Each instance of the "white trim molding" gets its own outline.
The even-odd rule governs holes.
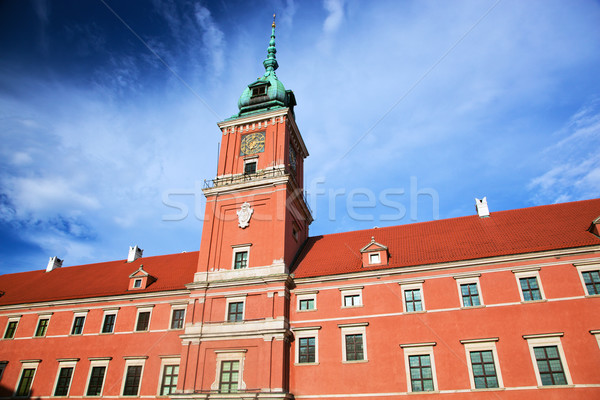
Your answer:
[[[426,342],[424,343],[418,343],[400,344],[404,354],[405,369],[407,386],[407,392],[412,393],[412,392],[425,393],[433,393],[438,392],[438,386],[434,355],[433,349],[436,344],[435,342]],[[428,355],[429,357],[431,369],[433,385],[433,391],[414,391],[412,383],[409,356],[423,356]]]
[[[502,376],[499,363],[499,358],[497,353],[496,342],[500,339],[496,337],[494,338],[475,339],[467,340],[463,340],[459,341],[464,345],[468,365],[468,369],[471,389],[476,390],[486,390],[503,389],[504,387]],[[496,388],[477,388],[475,382],[472,361],[470,353],[476,351],[491,351],[493,359],[498,387]]]
[[[362,322],[358,323],[338,324],[338,328],[340,328],[341,335],[342,355],[342,363],[357,363],[368,362],[366,327],[368,326],[369,322]],[[346,335],[362,335],[362,350],[363,356],[362,360],[348,360],[346,352]]]
[[[539,272],[540,268],[533,268],[526,270],[514,270],[512,271],[515,277],[517,284],[521,302],[526,303],[537,302],[546,300],[546,297],[543,288]],[[523,289],[522,290],[520,279],[532,278],[536,278],[538,289],[540,292],[541,299],[531,300],[524,300]]]
[[[537,383],[539,387],[546,386],[564,386],[573,384],[564,351],[562,347],[561,338],[563,335],[562,331],[556,333],[523,335],[523,338],[526,340],[529,347],[531,358],[535,372]],[[566,385],[543,385],[535,353],[535,347],[546,347],[548,346],[553,346],[557,348],[566,382]]]

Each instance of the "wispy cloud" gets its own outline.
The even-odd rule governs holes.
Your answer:
[[[557,134],[562,137],[557,143],[545,149],[540,160],[543,165],[548,165],[549,170],[531,180],[529,188],[533,193],[536,202],[542,204],[548,202],[560,202],[597,197],[600,192],[600,154],[598,150],[600,146],[600,101],[596,101],[580,109],[570,120],[566,127]]]
[[[335,33],[340,27],[344,19],[344,8],[345,0],[325,0],[323,5],[326,10],[328,14],[323,24],[323,29],[326,34]]]

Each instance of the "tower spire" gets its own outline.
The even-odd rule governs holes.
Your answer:
[[[272,74],[274,75],[276,73],[274,72],[278,67],[278,63],[275,56],[276,52],[275,41],[275,26],[276,28],[275,19],[275,14],[273,14],[272,32],[269,44],[267,58],[263,62],[265,69],[265,76]]]

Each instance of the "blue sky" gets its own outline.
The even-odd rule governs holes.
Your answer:
[[[204,179],[214,178],[220,132],[215,123],[237,113],[237,100],[245,86],[262,74],[273,12],[277,12],[278,77],[297,97],[296,119],[311,155],[306,161],[305,180],[315,219],[309,230],[314,235],[475,214],[474,198],[487,196],[490,212],[597,197],[600,188],[600,3],[593,1],[352,1],[157,1],[71,0],[35,1],[0,1],[0,273],[46,268],[48,257],[57,255],[71,265],[126,258],[128,246],[138,244],[147,256],[199,249],[204,201],[201,191]]]

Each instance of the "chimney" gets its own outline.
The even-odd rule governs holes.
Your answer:
[[[476,209],[479,217],[489,217],[490,215],[486,197],[483,197],[483,199],[479,199],[475,198],[476,202]]]
[[[141,258],[143,253],[143,249],[140,249],[137,245],[133,247],[129,246],[129,252],[127,260],[128,264],[134,261],[139,258]]]
[[[49,272],[62,266],[63,260],[60,259],[56,256],[52,257],[50,257],[49,260],[46,270],[46,272]]]

